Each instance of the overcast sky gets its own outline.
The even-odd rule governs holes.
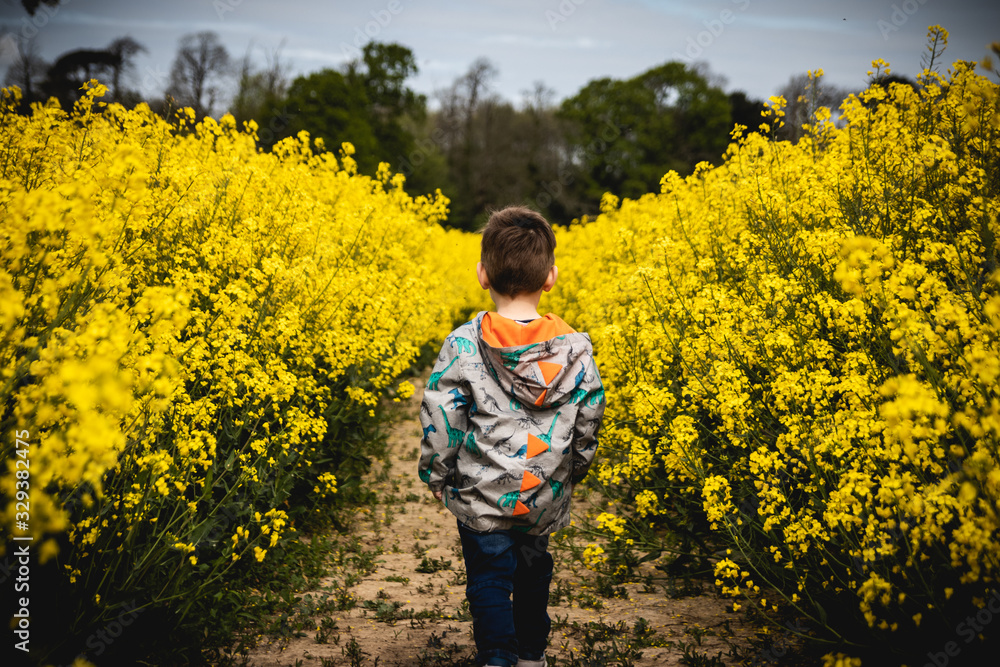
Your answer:
[[[991,42],[1000,40],[1000,2],[983,0],[655,0],[365,0],[351,2],[331,0],[64,0],[57,9],[42,7],[32,23],[18,0],[0,0],[0,24],[9,34],[0,40],[0,69],[9,65],[14,45],[25,36],[37,40],[42,57],[50,61],[71,48],[102,48],[114,39],[128,34],[150,51],[140,56],[133,86],[148,96],[162,94],[180,36],[195,31],[214,30],[235,59],[250,51],[257,62],[279,49],[294,75],[342,65],[369,39],[404,44],[415,53],[420,71],[410,86],[428,95],[451,84],[478,57],[487,57],[500,72],[493,89],[515,103],[538,80],[555,90],[557,100],[574,94],[590,80],[602,77],[628,78],[669,60],[702,61],[725,80],[726,91],[742,90],[759,99],[773,94],[794,75],[822,66],[830,83],[855,89],[863,87],[871,61],[878,57],[890,62],[895,72],[912,77],[919,72],[928,25],[941,24],[950,32],[947,65],[958,59],[981,60]]]

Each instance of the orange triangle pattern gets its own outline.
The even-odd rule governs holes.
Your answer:
[[[541,480],[530,472],[526,470],[523,475],[520,491],[523,492],[541,484]]]
[[[527,445],[526,458],[530,458],[548,450],[549,449],[548,445],[532,434],[528,434],[528,440]]]
[[[520,501],[517,501],[514,509],[512,513],[513,516],[517,516],[529,513],[530,510]]]
[[[543,361],[537,361],[536,363],[541,371],[545,384],[549,384],[562,369],[563,365],[558,363]]]
[[[534,405],[537,406],[541,406],[545,398],[547,393],[547,389],[543,389],[541,393],[538,398],[534,401]]]

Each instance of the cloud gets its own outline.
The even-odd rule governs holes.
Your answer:
[[[164,31],[186,33],[208,30],[220,32],[246,32],[251,33],[260,31],[261,25],[231,21],[221,22],[217,20],[194,20],[178,18],[150,18],[122,17],[77,11],[67,10],[55,14],[52,20],[53,23],[78,26],[108,28],[129,33],[141,31]]]
[[[291,48],[282,51],[282,56],[297,61],[301,60],[309,62],[318,62],[336,66],[344,63],[350,60],[340,51],[334,52],[320,49],[308,48]]]
[[[567,39],[548,38],[542,38],[521,34],[506,33],[487,36],[481,39],[481,43],[511,46],[520,46],[533,48],[556,49],[574,49],[585,50],[611,48],[614,43],[606,40],[596,40],[589,37],[579,37]]]

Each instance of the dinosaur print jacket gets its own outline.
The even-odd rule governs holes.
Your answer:
[[[597,437],[605,407],[603,387],[594,361],[589,335],[575,331],[553,313],[523,325],[492,312],[482,312],[447,336],[424,391],[420,417],[423,428],[418,474],[432,491],[443,491],[443,503],[464,524],[478,532],[512,529],[538,535],[548,534],[569,524],[571,486],[585,476],[596,453]]]

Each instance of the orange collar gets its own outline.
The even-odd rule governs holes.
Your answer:
[[[495,312],[487,312],[481,323],[482,336],[485,342],[496,348],[511,347],[543,342],[558,336],[576,332],[555,314],[549,313],[524,325],[518,323],[514,320],[502,316]]]

